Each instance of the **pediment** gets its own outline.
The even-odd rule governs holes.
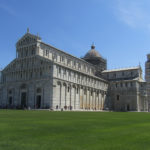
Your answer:
[[[15,70],[16,66],[16,59],[15,59],[7,65],[3,70],[3,72],[10,72],[8,71],[12,70],[10,71]]]
[[[21,46],[28,45],[29,44],[34,43],[38,40],[40,40],[42,39],[38,36],[28,33],[26,33],[21,39],[20,38],[16,44],[16,46]]]

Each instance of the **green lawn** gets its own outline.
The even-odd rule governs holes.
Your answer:
[[[113,112],[60,112],[38,111],[4,110],[0,110],[0,150],[150,150],[150,113],[122,112],[123,113]]]

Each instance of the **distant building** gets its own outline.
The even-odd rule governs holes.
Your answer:
[[[90,46],[92,47],[82,59],[75,57],[69,54],[43,42],[40,37],[32,34],[28,31],[16,44],[16,49],[17,57],[8,65],[2,70],[2,81],[0,85],[0,108],[27,108],[29,107],[33,109],[74,110],[103,110],[126,111],[148,111],[148,93],[147,88],[150,88],[150,80],[149,61],[146,64],[146,83],[142,78],[142,70],[140,66],[131,68],[112,70],[107,70],[107,60],[102,57],[95,49],[94,45]],[[149,54],[147,59],[149,60]]]

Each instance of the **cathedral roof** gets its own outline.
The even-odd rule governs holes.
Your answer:
[[[135,67],[127,68],[116,69],[110,70],[104,70],[103,73],[112,72],[123,71],[136,70],[141,69],[141,67],[139,66]]]
[[[88,51],[84,57],[85,58],[90,58],[97,57],[101,57],[101,56],[98,51],[95,50],[95,46],[93,45],[92,45],[90,50]]]
[[[27,33],[25,33],[25,35],[20,38],[17,42],[16,45],[18,45],[18,43],[25,40],[29,42],[29,39],[32,39],[36,41],[37,40],[41,40],[41,36],[40,38],[39,35],[35,35],[30,33],[29,30],[30,29],[27,29]]]

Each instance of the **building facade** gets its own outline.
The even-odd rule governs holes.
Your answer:
[[[142,71],[140,66],[136,67],[117,70],[107,70],[107,60],[102,57],[95,49],[94,44],[84,57],[80,59],[69,54],[43,42],[40,37],[32,34],[28,31],[16,44],[16,58],[0,72],[0,108],[27,108],[38,109],[69,110],[103,110],[126,111],[148,111],[148,94],[150,95],[147,91],[148,87],[149,76],[146,76],[146,83],[142,78]]]

